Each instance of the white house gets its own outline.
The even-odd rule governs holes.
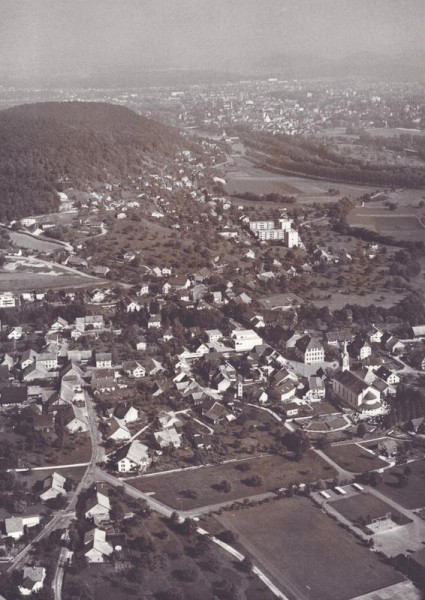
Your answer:
[[[85,533],[84,540],[84,554],[89,563],[102,563],[109,556],[113,553],[113,546],[106,541],[106,532],[97,528]]]
[[[30,515],[32,516],[18,517],[13,517],[5,519],[4,523],[6,536],[10,537],[16,540],[20,539],[24,535],[25,531],[25,527],[28,528],[34,527],[40,523],[40,515]]]
[[[94,523],[97,525],[104,521],[109,521],[110,517],[110,512],[111,508],[110,501],[107,495],[103,494],[102,492],[96,491],[95,495],[90,498],[86,504],[85,519],[93,519]]]
[[[46,478],[43,482],[43,492],[40,496],[40,500],[44,501],[58,497],[60,495],[66,495],[65,485],[66,481],[66,478],[59,474],[55,472]]]
[[[315,338],[307,334],[297,340],[295,346],[296,351],[298,355],[302,360],[306,364],[315,364],[324,362],[325,353],[324,348],[321,342]]]
[[[116,459],[116,465],[119,473],[126,473],[137,470],[141,471],[145,471],[152,461],[149,455],[149,450],[146,445],[135,439],[132,443],[120,450]]]

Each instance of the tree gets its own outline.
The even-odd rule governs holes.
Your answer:
[[[360,422],[357,427],[357,435],[362,438],[363,438],[367,431],[367,429],[365,423],[361,422]]]

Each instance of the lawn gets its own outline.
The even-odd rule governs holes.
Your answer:
[[[373,519],[383,517],[390,512],[392,520],[398,524],[402,525],[411,521],[409,519],[372,494],[361,493],[353,495],[348,498],[345,498],[332,502],[332,507],[336,510],[343,516],[357,526],[362,528],[366,523],[368,518]]]
[[[411,471],[408,477],[408,481],[407,485],[401,485],[400,474],[403,473],[404,467],[395,467],[384,472],[383,483],[379,485],[379,490],[386,495],[406,508],[413,509],[425,507],[425,459],[407,464]]]
[[[111,562],[70,569],[66,574],[62,594],[64,600],[86,597],[85,593],[89,591],[91,600],[101,600],[112,597],[116,600],[130,600],[137,598],[164,600],[170,597],[168,593],[171,589],[180,590],[181,598],[188,600],[212,600],[218,596],[223,586],[233,584],[239,591],[238,600],[273,600],[274,596],[258,578],[242,571],[238,561],[211,541],[195,534],[183,535],[167,525],[159,515],[152,513],[150,517],[139,520],[137,531],[132,530],[131,523],[125,525],[127,535],[110,536],[109,541],[115,546],[119,545],[122,549],[115,554]],[[131,546],[131,538],[148,541],[148,548],[144,555]]]
[[[331,446],[325,450],[326,454],[340,466],[345,469],[353,473],[359,473],[379,469],[388,466],[386,462],[377,457],[371,452],[366,450],[359,445],[355,444],[345,444],[347,445]]]
[[[299,462],[293,461],[277,455],[272,455],[207,467],[167,474],[141,477],[130,481],[133,486],[145,492],[153,492],[158,500],[175,509],[187,510],[261,494],[280,487],[285,487],[291,482],[309,482],[321,479],[331,479],[336,472],[311,451]],[[230,492],[223,492],[215,486],[224,480],[230,483]],[[243,482],[255,475],[260,475],[261,483],[255,486]],[[196,490],[198,495],[195,499],[187,496],[188,490]],[[245,471],[240,470],[248,466],[249,470]]]
[[[239,538],[239,543],[247,549],[255,562],[265,569],[288,595],[303,600],[347,600],[394,584],[404,579],[400,574],[380,561],[377,556],[363,546],[350,534],[317,508],[313,506],[309,500],[298,498],[288,498],[244,510],[223,513],[218,519],[222,526],[233,531]]]

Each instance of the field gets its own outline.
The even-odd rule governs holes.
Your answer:
[[[332,507],[336,510],[343,516],[355,525],[362,528],[365,525],[368,518],[373,519],[383,517],[388,513],[391,513],[391,517],[394,522],[401,525],[410,522],[409,519],[372,494],[361,493],[352,495],[348,498],[345,498],[332,502]]]
[[[256,167],[246,158],[234,157],[236,165],[226,172],[227,185],[226,187],[229,194],[250,192],[259,195],[263,194],[278,193],[284,195],[293,195],[297,197],[297,201],[309,203],[316,202],[334,202],[344,196],[358,197],[372,190],[371,186],[364,186],[312,179],[275,173]],[[256,202],[235,199],[235,203],[253,206]],[[339,193],[333,197],[327,193],[330,188],[338,189]],[[268,204],[276,207],[276,203],[266,203],[258,202],[259,207]]]
[[[187,600],[212,600],[216,598],[236,598],[234,594],[225,596],[225,589],[229,594],[233,585],[238,591],[238,600],[273,600],[274,596],[258,578],[241,570],[238,562],[232,556],[212,542],[196,534],[184,535],[171,527],[156,513],[147,518],[127,521],[126,527],[127,537],[120,535],[109,538],[112,543],[122,545],[122,550],[115,554],[112,563],[94,564],[87,567],[70,568],[65,577],[62,595],[64,600],[75,598],[85,598],[89,589],[91,600],[102,600],[112,597],[116,600],[131,600],[135,598],[148,598],[154,600],[163,600],[171,598],[170,590],[179,590],[181,595],[175,596]],[[130,548],[129,539],[149,542],[148,551],[140,553],[137,549],[140,545]]]
[[[370,306],[372,303],[384,308],[390,308],[395,305],[404,298],[406,294],[401,292],[391,291],[381,289],[383,290],[375,290],[372,292],[359,294],[351,293],[333,292],[330,298],[325,297],[321,299],[313,299],[311,302],[317,307],[328,307],[332,311],[342,309],[348,304],[353,304],[361,306]]]
[[[365,471],[369,471],[382,468],[388,464],[367,450],[356,444],[343,444],[345,445],[331,446],[325,450],[326,454],[340,466],[345,469],[353,473],[360,473]]]
[[[21,258],[9,258],[6,264],[0,272],[0,291],[13,291],[17,292],[27,290],[57,288],[73,288],[83,286],[87,286],[102,283],[100,279],[82,274],[75,270],[67,267],[63,267],[50,262],[29,257]]]
[[[133,486],[145,492],[153,492],[156,498],[175,509],[187,510],[226,502],[264,493],[287,485],[291,482],[308,482],[320,479],[331,479],[334,475],[334,470],[310,451],[299,463],[276,455],[256,458],[245,461],[233,462],[216,466],[206,467],[169,474],[150,476],[143,476],[135,480],[130,480]],[[262,483],[256,487],[243,482],[254,475],[259,475],[262,479]],[[215,487],[224,480],[228,481],[231,487],[230,491],[226,493]],[[187,497],[187,490],[197,490],[200,495],[196,498]],[[241,471],[241,465],[250,465],[249,471]]]
[[[358,542],[348,533],[306,499],[292,498],[271,502],[260,506],[239,511],[222,514],[218,519],[221,524],[239,536],[239,543],[246,548],[256,562],[266,570],[280,586],[283,591],[300,600],[345,600],[392,585],[403,580],[402,576],[379,560],[376,556]]]
[[[395,467],[384,472],[384,476],[383,483],[379,486],[379,490],[390,498],[399,503],[406,508],[413,509],[425,507],[425,459],[407,464],[411,471],[408,477],[408,481],[407,485],[401,485],[400,475],[403,471],[404,467]]]
[[[356,209],[349,217],[349,224],[355,227],[362,227],[386,236],[401,240],[422,241],[425,236],[425,227],[424,223],[419,216],[411,215],[405,213],[398,215],[375,211],[372,209]]]

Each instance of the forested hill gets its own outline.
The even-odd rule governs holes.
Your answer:
[[[176,151],[182,144],[182,139],[177,131],[141,116],[124,107],[102,103],[66,102],[49,102],[18,106],[0,112],[0,221],[9,220],[56,210],[58,206],[57,192],[63,179],[67,179],[67,184],[75,187],[143,173],[147,161],[164,162],[175,155]]]

